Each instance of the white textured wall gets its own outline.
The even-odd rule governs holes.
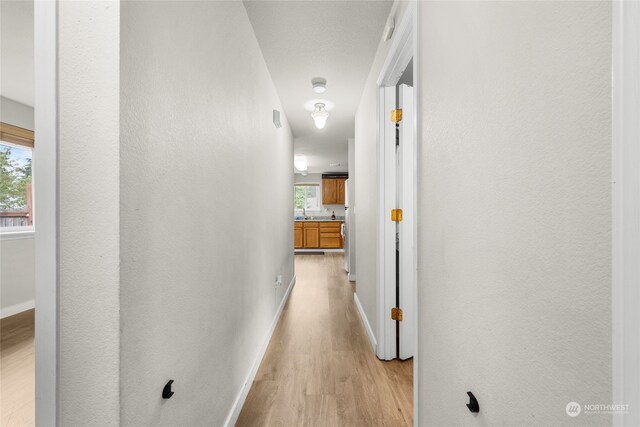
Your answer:
[[[421,4],[421,81],[424,130],[420,163],[419,223],[420,325],[420,425],[609,425],[612,417],[583,414],[573,420],[564,413],[567,402],[611,404],[611,4],[607,2],[426,2]],[[478,397],[480,414],[474,417],[465,406],[469,389]]]
[[[222,426],[260,349],[285,290],[293,275],[293,140],[285,116],[281,130],[272,124],[272,108],[283,111],[242,2],[122,2],[121,65],[121,299],[122,347],[121,358],[122,424],[128,426],[155,425]],[[168,379],[173,379],[175,395],[169,400],[161,399],[161,390]],[[284,285],[276,291],[274,283],[277,274],[282,274]]]
[[[0,240],[0,317],[4,317],[9,316],[33,307],[35,296],[34,237]]]
[[[377,289],[378,263],[378,182],[379,176],[377,134],[379,89],[376,82],[393,39],[386,42],[381,40],[358,107],[355,118],[355,176],[356,180],[355,191],[357,200],[356,245],[356,255],[357,273],[356,292],[374,333],[378,331],[376,314],[378,293]],[[397,26],[399,25],[406,9],[407,2],[401,0],[392,11]],[[380,38],[384,29],[380,28]]]
[[[95,2],[59,2],[58,55],[59,66],[58,109],[59,127],[58,170],[58,260],[59,264],[58,315],[58,421],[60,426],[115,426],[119,424],[119,88],[119,1],[99,1]],[[42,425],[50,425],[51,420],[41,420]]]
[[[10,99],[0,96],[0,121],[30,130],[34,130],[34,108]]]

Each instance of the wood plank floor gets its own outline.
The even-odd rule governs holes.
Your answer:
[[[29,427],[35,425],[35,368],[34,345],[34,310],[30,310],[0,320],[0,426],[5,427]]]
[[[380,361],[373,352],[353,300],[354,287],[348,280],[344,271],[342,254],[327,254],[323,256],[295,255],[297,282],[275,331],[236,425],[242,426],[408,426],[413,424],[413,361]]]

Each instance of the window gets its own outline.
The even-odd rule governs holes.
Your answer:
[[[33,132],[2,123],[0,123],[0,231],[14,231],[29,230],[33,228],[32,155],[33,139]]]
[[[294,210],[300,210],[304,209],[307,211],[320,211],[320,186],[317,184],[298,184],[294,186]]]

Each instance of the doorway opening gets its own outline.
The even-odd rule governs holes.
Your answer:
[[[410,2],[402,21],[399,25],[377,81],[379,89],[378,108],[379,190],[378,217],[378,308],[377,312],[378,336],[376,354],[380,360],[413,360],[413,420],[418,423],[418,365],[417,360],[418,342],[417,279],[417,189],[418,127],[416,118],[418,114],[417,89],[419,84],[416,71],[418,65],[417,42],[417,2]]]
[[[35,317],[40,314],[35,312],[36,238],[36,226],[39,230],[40,215],[34,213],[34,208],[40,201],[36,194],[43,179],[39,174],[40,170],[35,160],[40,141],[35,142],[35,88],[34,77],[36,56],[34,50],[34,1],[0,1],[0,37],[2,41],[0,48],[0,58],[2,81],[0,89],[0,174],[1,178],[0,201],[0,417],[0,426],[35,426],[35,373],[36,365],[34,351]]]
[[[379,93],[379,157],[380,161],[379,190],[379,276],[378,334],[380,338],[376,350],[377,356],[383,360],[399,359],[404,360],[414,357],[417,345],[416,285],[417,281],[417,255],[416,251],[417,231],[415,219],[417,182],[416,163],[416,131],[414,85],[415,56],[414,29],[415,4],[410,4],[378,79]]]

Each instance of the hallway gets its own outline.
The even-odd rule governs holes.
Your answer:
[[[342,254],[327,254],[323,256],[313,255],[295,255],[297,281],[275,331],[236,425],[241,426],[287,426],[291,425],[346,426],[397,426],[412,425],[413,421],[413,360],[381,362],[373,352],[353,301],[354,285],[348,282],[342,266]]]

